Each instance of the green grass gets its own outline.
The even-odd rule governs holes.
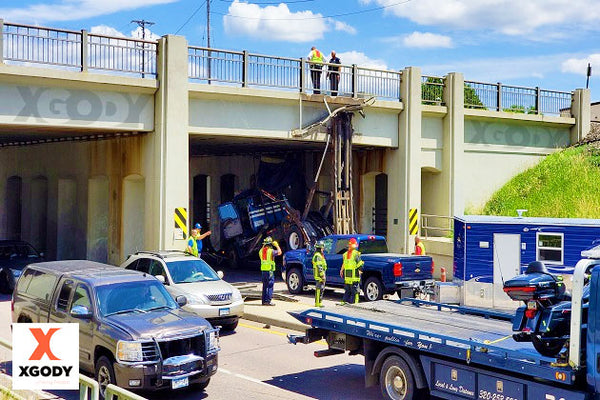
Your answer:
[[[565,149],[549,155],[537,165],[514,177],[491,197],[483,209],[483,214],[493,215],[517,216],[516,209],[528,209],[524,216],[537,217],[587,218],[600,218],[600,150],[587,146],[580,146]]]

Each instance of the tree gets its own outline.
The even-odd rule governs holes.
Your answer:
[[[426,81],[422,83],[422,104],[429,105],[439,105],[444,103],[443,93],[444,91],[444,82],[442,78],[428,77]],[[464,104],[465,108],[487,109],[479,97],[475,89],[465,83],[464,90]]]
[[[483,103],[477,93],[475,89],[467,84],[464,84],[464,100],[465,108],[471,108],[482,109],[487,110],[487,107]]]

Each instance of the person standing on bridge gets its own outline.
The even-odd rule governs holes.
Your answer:
[[[329,61],[327,77],[328,77],[330,82],[330,86],[331,96],[337,96],[339,86],[340,76],[340,67],[332,64],[341,64],[340,59],[336,55],[336,53],[333,49],[331,52],[331,57]]]
[[[357,240],[355,238],[351,238],[348,243],[348,250],[343,255],[343,262],[340,275],[344,280],[344,284],[345,291],[342,304],[351,303],[357,304],[359,300],[359,290],[360,276],[362,273],[362,267],[364,263],[361,258],[361,253],[357,250],[358,244]]]
[[[426,255],[425,247],[421,240],[418,236],[415,236],[415,250],[413,254],[416,255],[422,255],[422,256]]]
[[[273,240],[269,235],[263,240],[263,245],[259,252],[259,257],[261,261],[262,289],[262,305],[272,306],[276,305],[270,301],[272,301],[274,281],[274,274],[276,265],[275,262],[275,257],[281,255],[282,251],[277,242]]]
[[[320,94],[320,85],[322,69],[324,61],[324,57],[322,53],[313,45],[310,52],[307,57],[311,73],[311,77],[313,88],[313,94]]]
[[[326,279],[326,275],[327,265],[324,255],[324,244],[322,241],[318,241],[315,245],[315,252],[313,256],[312,261],[315,283],[315,307],[323,307],[322,302],[322,296],[324,291]]]

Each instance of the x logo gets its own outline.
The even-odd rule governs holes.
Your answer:
[[[28,360],[35,360],[39,361],[46,354],[50,360],[61,360],[53,354],[50,348],[50,341],[54,333],[56,333],[60,328],[50,328],[45,335],[41,328],[29,328],[32,334],[39,344]]]

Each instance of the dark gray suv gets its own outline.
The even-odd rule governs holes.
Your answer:
[[[218,329],[214,329],[205,319],[181,309],[187,300],[181,295],[175,301],[159,281],[150,275],[89,261],[74,260],[39,263],[27,266],[20,277],[13,295],[13,322],[22,323],[36,322],[69,323],[78,323],[80,327],[80,371],[94,375],[100,384],[102,396],[107,385],[112,383],[124,388],[150,390],[164,388],[176,389],[195,384],[201,391],[207,386],[211,376],[217,372],[219,346],[218,341]]]

